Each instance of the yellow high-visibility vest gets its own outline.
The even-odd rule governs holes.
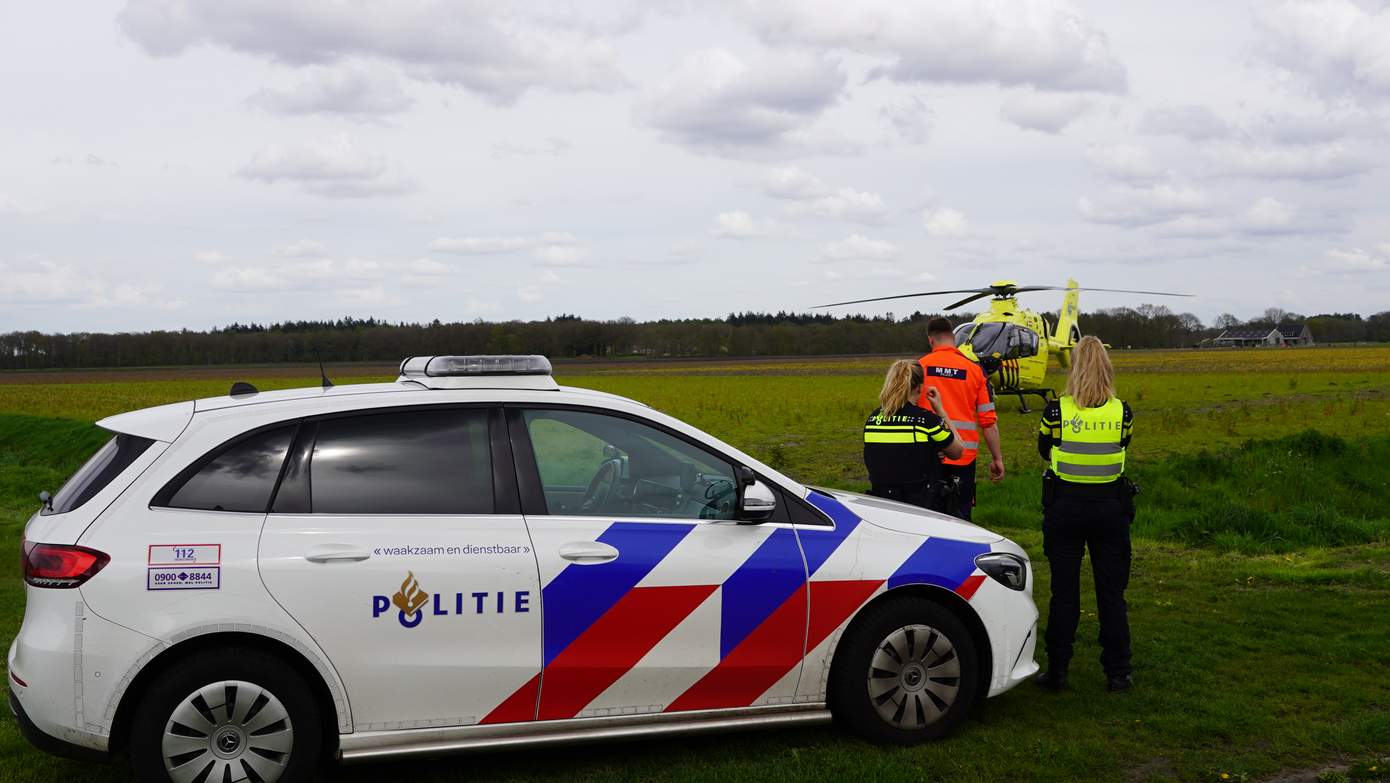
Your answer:
[[[1061,424],[1061,443],[1052,445],[1051,454],[1051,469],[1061,480],[1077,483],[1094,484],[1114,481],[1123,474],[1125,459],[1125,449],[1121,444],[1123,432],[1123,403],[1114,397],[1098,408],[1082,408],[1069,396],[1062,396],[1060,400]]]

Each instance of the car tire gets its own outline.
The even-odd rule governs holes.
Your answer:
[[[310,779],[319,765],[323,731],[320,713],[309,685],[284,660],[259,650],[242,648],[202,652],[176,662],[153,678],[133,715],[128,753],[138,781],[221,781],[229,768],[231,780],[258,779],[271,783],[296,783]]]
[[[946,607],[922,597],[902,597],[869,607],[852,625],[841,642],[829,685],[829,704],[838,723],[875,744],[908,745],[941,738],[960,725],[975,701],[979,683],[979,663],[973,638],[963,622]]]

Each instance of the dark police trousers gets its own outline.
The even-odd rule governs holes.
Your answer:
[[[1071,659],[1080,610],[1080,570],[1085,549],[1090,550],[1100,628],[1101,662],[1107,676],[1131,674],[1131,649],[1125,597],[1131,566],[1130,526],[1133,518],[1133,505],[1105,485],[1076,487],[1059,486],[1055,497],[1044,511],[1044,550],[1051,568],[1051,595],[1045,639],[1050,670],[1065,671]]]
[[[941,511],[943,504],[938,494],[933,491],[931,485],[924,481],[906,485],[885,485],[877,484],[873,485],[868,494],[879,497],[918,506],[930,510]]]
[[[947,477],[955,476],[959,479],[958,502],[956,508],[941,509],[946,513],[967,521],[971,521],[976,494],[976,460],[964,466],[945,464],[941,466],[943,475]]]

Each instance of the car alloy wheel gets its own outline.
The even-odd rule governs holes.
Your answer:
[[[879,716],[887,723],[899,729],[909,730],[931,725],[940,719],[956,701],[960,689],[961,666],[955,648],[946,636],[930,626],[915,624],[899,628],[882,640],[872,657],[868,673],[868,694]]]
[[[165,769],[175,783],[190,783],[194,781],[259,780],[271,783],[279,780],[289,762],[294,742],[294,733],[288,710],[276,696],[260,686],[240,680],[227,680],[206,685],[185,697],[174,709],[164,729],[161,746]]]

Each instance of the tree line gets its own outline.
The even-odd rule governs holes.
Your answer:
[[[132,333],[81,332],[52,334],[28,331],[0,334],[0,369],[34,369],[300,362],[397,361],[409,355],[537,353],[556,358],[597,357],[739,357],[889,353],[910,354],[926,349],[925,322],[937,314],[916,312],[906,317],[749,312],[731,314],[724,319],[590,320],[566,314],[540,321],[393,323],[375,318],[285,322],[266,325],[236,323],[206,331],[179,330]],[[1366,317],[1353,313],[1330,313],[1307,317],[1274,308],[1246,321],[1225,313],[1208,326],[1192,313],[1175,313],[1162,305],[1083,311],[1080,322],[1083,333],[1096,334],[1117,347],[1162,348],[1201,346],[1225,329],[1266,327],[1307,321],[1317,342],[1390,341],[1390,310]],[[957,325],[973,318],[972,313],[946,314]]]

